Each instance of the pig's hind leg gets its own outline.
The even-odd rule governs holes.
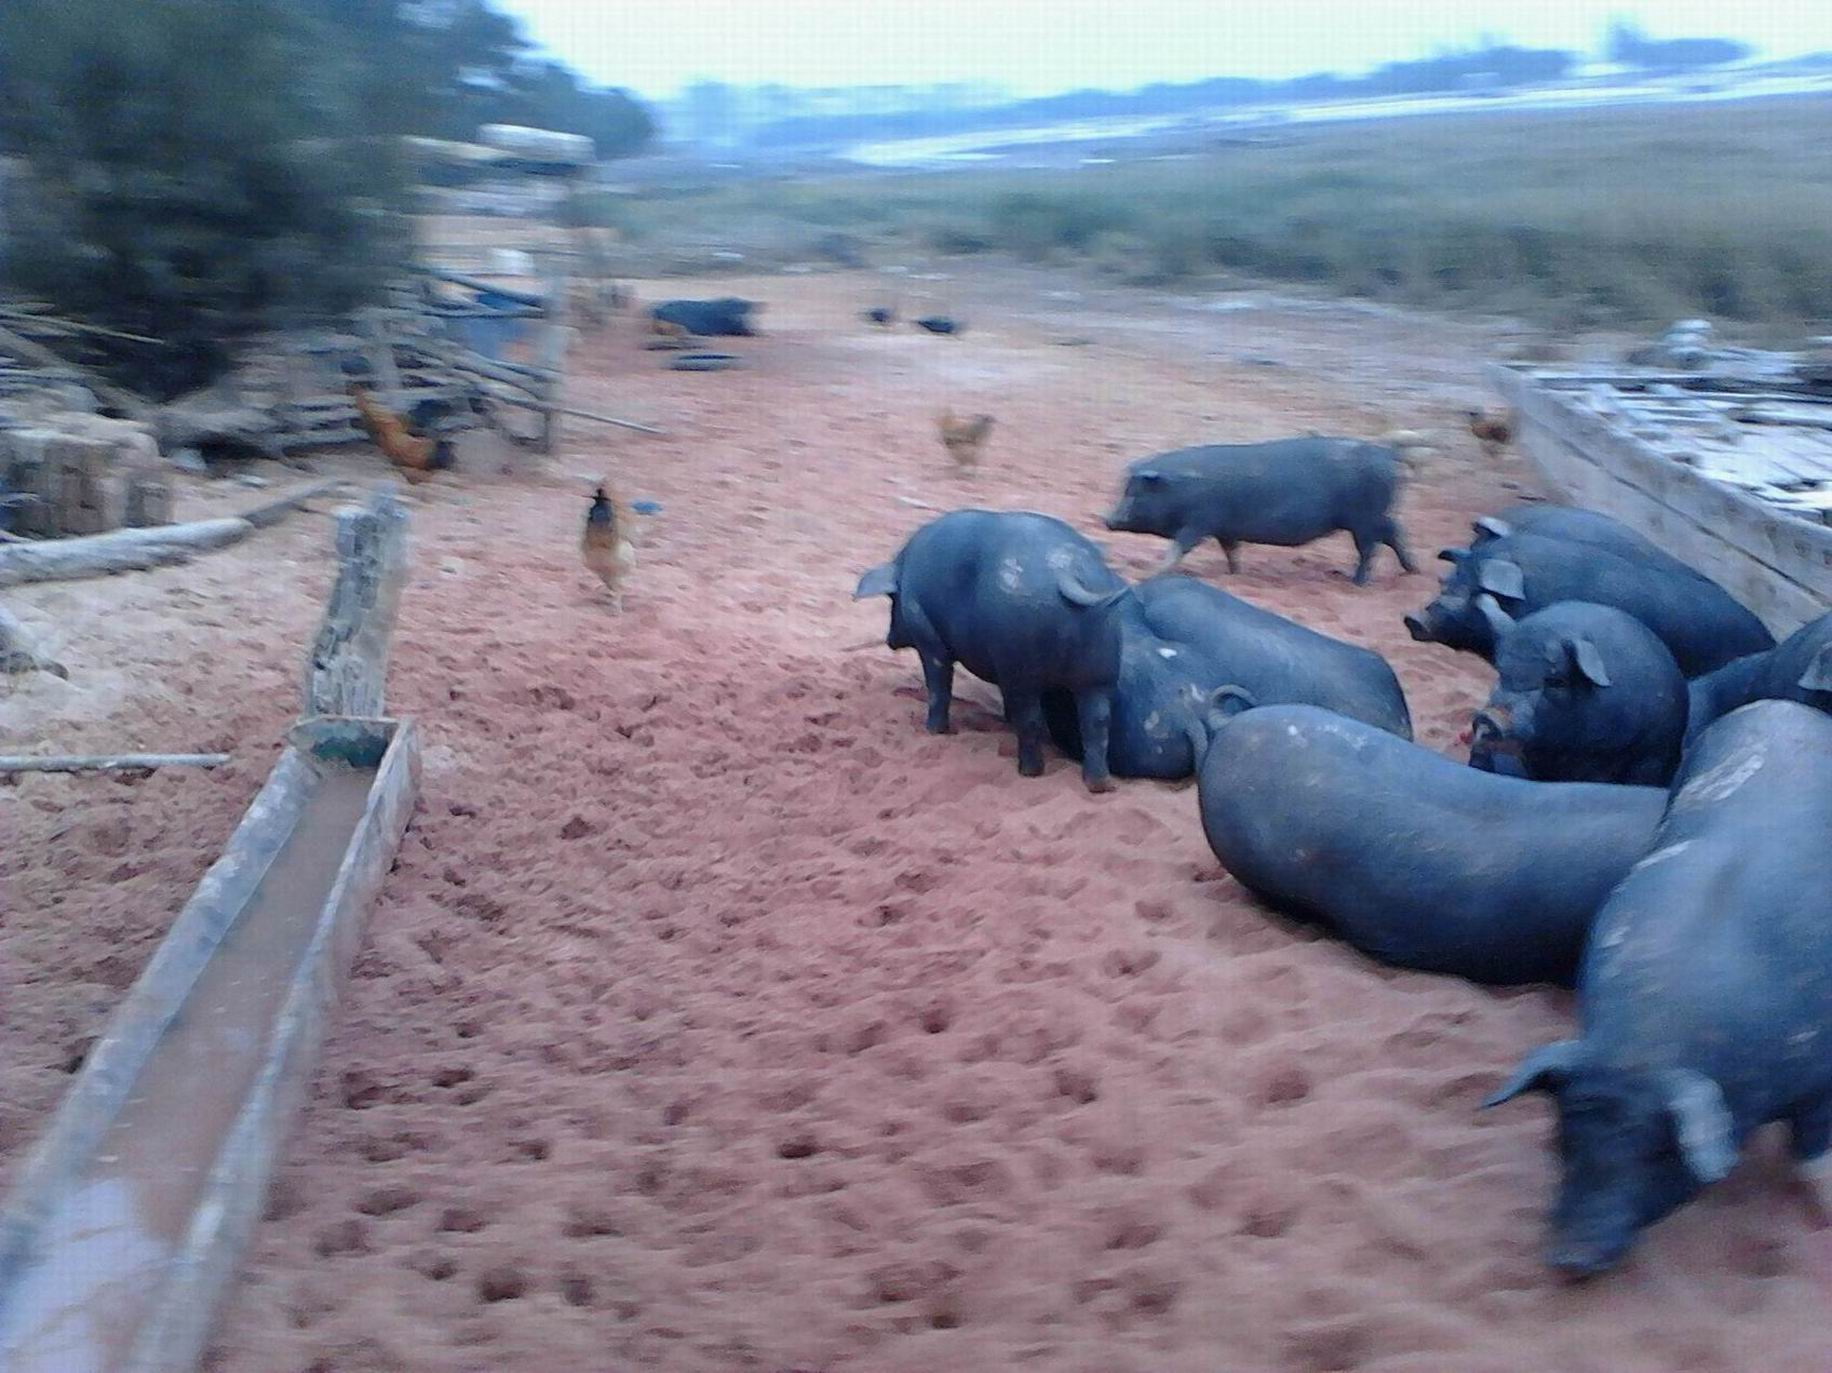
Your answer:
[[[1227,567],[1230,574],[1238,575],[1240,571],[1239,552],[1240,544],[1217,535],[1217,542],[1225,555]]]
[[[1113,790],[1115,785],[1109,771],[1108,752],[1112,703],[1111,693],[1107,691],[1083,691],[1075,696],[1082,747],[1082,767],[1084,783],[1088,791],[1099,794]]]
[[[954,670],[953,661],[925,650],[919,650],[928,698],[924,729],[933,734],[945,734],[953,732],[950,719]]]
[[[1008,691],[1004,692],[1007,714],[1018,735],[1018,765],[1021,775],[1028,777],[1040,776],[1044,770],[1043,742],[1047,729],[1040,693]],[[1084,737],[1084,755],[1087,746]]]

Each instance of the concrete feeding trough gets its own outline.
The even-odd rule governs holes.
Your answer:
[[[307,716],[289,730],[278,763],[94,1047],[0,1212],[0,1368],[9,1373],[189,1373],[207,1345],[218,1304],[254,1225],[288,1125],[304,1098],[344,978],[413,810],[420,776],[414,725],[380,713],[380,681],[403,568],[404,522],[394,498],[383,494],[370,509],[339,514],[340,575],[306,674]],[[376,705],[374,714],[342,714],[342,699]]]

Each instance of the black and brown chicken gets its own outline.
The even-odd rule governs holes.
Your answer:
[[[621,612],[623,578],[635,564],[635,546],[629,535],[628,519],[606,483],[600,483],[595,490],[587,513],[582,540],[582,559],[585,565],[608,589],[612,612]]]

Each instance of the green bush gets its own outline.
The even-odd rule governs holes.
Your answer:
[[[129,385],[164,398],[209,381],[227,366],[239,342],[256,331],[330,317],[371,296],[400,256],[402,175],[391,141],[363,140],[332,63],[314,60],[314,31],[285,0],[8,0],[0,9],[0,104],[7,108],[6,140],[29,164],[13,199],[4,273],[7,284],[83,320],[161,341],[156,347],[118,338],[101,339],[91,360]]]

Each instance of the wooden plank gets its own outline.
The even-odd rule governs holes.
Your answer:
[[[1525,425],[1516,441],[1552,485],[1575,504],[1615,515],[1724,587],[1780,636],[1816,618],[1828,608],[1819,597],[1767,565],[1718,539],[1547,431]]]
[[[0,773],[10,774],[27,772],[58,773],[148,771],[164,767],[188,766],[209,769],[227,765],[231,760],[230,754],[164,754],[136,753],[107,755],[42,755],[0,756]]]
[[[1490,375],[1521,418],[1521,448],[1554,486],[1584,504],[1621,517],[1725,585],[1777,632],[1788,632],[1832,607],[1832,529],[1790,516],[1742,492],[1715,483],[1687,467],[1679,455],[1663,452],[1620,432],[1606,419],[1573,402],[1572,393],[1539,386],[1537,378],[1503,366]]]
[[[409,270],[476,291],[489,292],[521,305],[545,308],[548,303],[539,295],[518,291],[477,278],[426,266],[414,265]]]
[[[133,393],[101,381],[78,369],[51,350],[4,327],[0,327],[0,350],[47,368],[76,372],[82,385],[102,401],[135,419],[150,419],[153,408],[150,403]]]
[[[56,580],[69,580],[182,563],[200,554],[238,542],[253,532],[255,526],[243,518],[226,518],[184,524],[120,530],[94,536],[0,546],[0,586]]]

